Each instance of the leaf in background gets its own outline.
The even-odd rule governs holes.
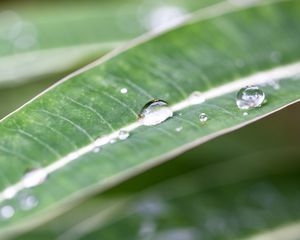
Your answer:
[[[0,149],[3,153],[0,157],[2,173],[0,184],[2,190],[2,204],[16,210],[14,216],[1,223],[3,227],[15,226],[26,218],[26,224],[32,226],[53,217],[69,207],[97,191],[104,190],[129,177],[147,169],[212,138],[238,128],[299,100],[299,36],[298,25],[300,14],[298,1],[275,2],[268,4],[242,7],[226,2],[204,9],[186,20],[186,24],[162,34],[145,36],[134,42],[143,43],[136,45],[131,43],[126,51],[116,51],[86,68],[73,74],[62,82],[2,121],[0,128]],[[142,107],[153,98],[162,99],[170,103],[175,115],[163,124],[151,127],[141,126],[137,120],[137,116]],[[26,191],[22,178],[27,169],[42,168],[49,176],[47,180],[29,191],[39,200],[39,205],[29,211],[20,210],[18,196]],[[249,111],[247,116],[236,107],[235,100],[236,92],[243,86],[249,84],[260,85],[267,97],[268,102],[261,107]],[[202,104],[192,105],[190,95],[196,91],[201,91],[207,100]],[[130,130],[129,139],[111,144],[107,143],[118,136],[120,129]],[[205,112],[209,119],[204,123],[199,123],[199,114]],[[17,197],[11,199],[7,197],[15,189],[18,193]],[[97,145],[101,145],[101,151],[94,151]],[[127,88],[127,93],[120,93],[121,88]],[[177,128],[183,128],[178,133]]]
[[[157,1],[149,0],[142,3],[138,1],[93,1],[81,3],[77,2],[41,3],[32,4],[28,6],[21,3],[17,6],[12,5],[10,10],[2,11],[0,15],[0,87],[16,85],[52,74],[69,72],[78,66],[98,58],[105,53],[123,44],[128,40],[184,14],[204,6],[212,4],[220,0],[195,2],[191,0],[171,0]]]

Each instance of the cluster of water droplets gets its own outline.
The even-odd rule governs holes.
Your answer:
[[[22,192],[16,196],[16,200],[17,200],[15,204],[2,204],[0,207],[0,220],[5,221],[3,220],[7,220],[11,218],[15,215],[16,211],[17,210],[28,211],[38,206],[39,202],[37,198],[33,195],[27,192]]]
[[[139,119],[138,120],[141,125],[148,126],[152,126],[160,124],[168,119],[173,117],[173,111],[166,101],[157,99],[150,101],[144,105],[139,115]],[[239,109],[244,110],[260,107],[265,100],[265,93],[257,86],[247,86],[239,90],[236,97],[236,103]],[[46,181],[49,173],[43,168],[37,168],[25,173],[21,181],[23,189],[31,188],[39,185]],[[8,187],[2,194],[5,199],[13,199],[17,194],[20,209],[24,210],[28,210],[38,205],[38,201],[34,196],[26,194],[20,195],[15,187]],[[121,129],[115,137],[110,139],[105,143],[99,142],[95,142],[92,152],[99,153],[102,146],[108,143],[112,144],[118,141],[123,141],[129,138],[131,132],[125,129]],[[201,92],[196,91],[191,94],[187,100],[187,105],[198,105],[206,101]],[[0,219],[10,219],[15,213],[15,208],[10,205],[3,205],[0,209]],[[199,122],[203,125],[208,119],[208,115],[201,111],[198,116]],[[126,94],[128,91],[125,87],[119,90],[121,94]],[[175,128],[175,132],[180,132],[183,130],[183,126],[179,126]],[[78,157],[75,153],[71,153],[69,158],[75,159]],[[248,112],[243,112],[244,117],[248,115]],[[182,115],[182,113],[178,113],[178,117]],[[178,109],[186,107],[182,106]]]

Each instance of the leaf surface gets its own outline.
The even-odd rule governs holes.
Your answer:
[[[106,189],[131,176],[145,170],[208,140],[243,126],[299,100],[300,96],[299,62],[299,1],[275,2],[253,6],[239,6],[226,2],[205,8],[185,19],[185,22],[169,31],[148,34],[130,43],[128,48],[115,51],[105,57],[68,77],[2,121],[0,127],[0,165],[3,172],[0,177],[1,197],[2,204],[13,206],[16,210],[13,217],[0,223],[8,228],[14,224],[27,220],[26,224],[31,226],[51,218],[78,201],[98,191]],[[150,127],[142,126],[137,119],[139,113],[143,106],[152,99],[166,100],[174,111],[174,116],[160,125]],[[267,102],[259,108],[249,110],[247,115],[237,108],[235,101],[236,93],[242,86],[249,85],[259,85],[267,97]],[[18,192],[17,196],[28,191],[39,199],[39,205],[30,211],[19,210],[18,198],[7,199],[8,190]],[[48,173],[48,179],[42,184],[29,190],[25,188],[23,177],[25,172],[33,168],[39,168]],[[190,95],[196,91],[201,91],[206,98],[204,103],[193,105],[190,100]],[[117,137],[122,128],[131,132],[128,139],[110,145],[109,141]],[[199,113],[207,113],[208,120],[201,124],[199,120]],[[120,93],[121,88],[127,88],[128,92],[124,94]],[[93,151],[96,146],[101,145],[101,150],[97,152]],[[182,131],[176,132],[177,127],[182,127]]]

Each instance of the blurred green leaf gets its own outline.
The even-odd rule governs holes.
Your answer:
[[[123,44],[127,41],[146,32],[171,19],[204,6],[212,4],[220,0],[195,2],[191,0],[187,0],[141,1],[125,0],[127,1],[105,1],[73,2],[45,2],[26,5],[22,4],[6,7],[7,10],[0,12],[0,87],[12,86],[22,84],[26,81],[32,81],[44,76],[48,76],[53,74],[69,72],[78,66],[96,59],[105,53]],[[165,15],[159,17],[159,13]]]
[[[299,38],[298,23],[300,18],[298,1],[273,2],[269,4],[240,6],[227,1],[201,10],[185,20],[183,24],[165,32],[151,33],[129,44],[128,48],[118,51],[73,74],[14,113],[3,120],[0,126],[0,149],[3,153],[0,157],[2,173],[0,180],[2,204],[16,210],[14,216],[1,223],[3,232],[12,228],[16,231],[22,222],[31,227],[60,214],[81,199],[88,198],[91,194],[108,188],[124,180],[212,138],[241,127],[283,107],[299,100]],[[140,126],[141,122],[137,120],[138,114],[144,105],[154,98],[166,100],[174,111],[174,116],[162,124],[152,127]],[[268,101],[262,107],[250,110],[246,116],[238,109],[235,103],[236,91],[248,84],[258,84],[265,93]],[[23,178],[26,169],[40,168],[50,176],[44,183],[30,189],[30,193],[38,199],[39,205],[29,211],[21,211],[19,196],[28,192]],[[108,144],[110,140],[117,138],[121,129],[130,130],[130,137],[124,141],[118,141],[114,144]],[[204,103],[193,105],[195,98],[194,91],[199,91],[207,98]],[[209,119],[204,123],[199,122],[199,113],[206,113]],[[16,198],[8,199],[12,190],[19,192]],[[125,94],[120,93],[121,88],[125,88],[129,91]],[[102,146],[100,152],[94,150],[98,144]]]

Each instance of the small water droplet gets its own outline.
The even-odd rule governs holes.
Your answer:
[[[205,98],[204,98],[202,93],[198,91],[193,92],[191,95],[190,95],[188,99],[191,104],[194,105],[201,104],[201,103],[205,102]]]
[[[0,218],[3,219],[8,219],[12,217],[15,213],[15,209],[11,206],[10,205],[6,205],[2,207],[1,206],[0,213]]]
[[[30,188],[38,185],[42,183],[46,180],[47,176],[47,172],[43,169],[42,168],[40,169],[34,169],[28,172],[23,176],[22,181],[25,187]]]
[[[94,153],[96,153],[100,152],[101,148],[99,147],[95,147],[93,150]]]
[[[260,107],[263,102],[265,98],[265,94],[264,93],[259,87],[255,86],[247,86],[249,87],[245,87],[239,90],[236,97],[236,103],[239,108],[240,109],[242,109],[247,110],[245,109]]]
[[[208,116],[204,113],[202,113],[199,115],[199,119],[201,123],[206,122],[208,120]]]
[[[248,112],[244,112],[243,115],[243,116],[247,116],[248,114]]]
[[[37,206],[39,202],[37,198],[32,195],[28,195],[26,194],[21,196],[19,201],[21,209],[24,210],[29,210]]]
[[[125,94],[129,91],[128,90],[127,88],[123,88],[119,91],[123,94]]]
[[[111,144],[114,144],[116,141],[116,139],[112,139],[108,142]]]
[[[175,128],[176,132],[180,132],[183,128],[181,125],[180,127],[177,127],[176,130]]]
[[[168,106],[167,102],[166,102],[162,100],[153,100],[149,102],[143,107],[143,108],[139,116],[141,121],[143,125],[147,126],[151,126],[159,124],[163,122],[167,119],[173,116],[173,111]]]
[[[130,134],[129,133],[128,131],[124,130],[120,130],[118,137],[120,140],[124,140],[128,138]]]
[[[15,188],[13,187],[9,187],[5,189],[3,193],[4,198],[9,199],[13,198],[16,194],[17,192]]]

